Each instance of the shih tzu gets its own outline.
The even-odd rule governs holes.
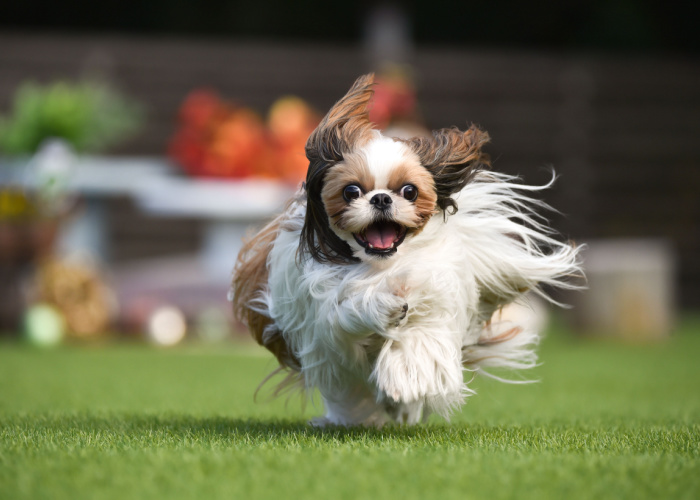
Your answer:
[[[325,416],[314,421],[318,425],[380,425],[393,421],[415,425],[434,412],[446,418],[471,395],[463,373],[489,367],[529,368],[536,363],[533,347],[539,335],[516,324],[497,322],[493,313],[532,290],[546,297],[540,286],[575,288],[568,278],[581,273],[577,247],[557,240],[534,209],[546,206],[528,194],[546,188],[520,184],[512,177],[488,171],[488,159],[481,149],[490,137],[473,125],[466,132],[454,128],[435,131],[431,138],[421,137],[405,140],[383,136],[367,119],[374,77],[361,76],[347,94],[334,105],[305,144],[309,165],[305,184],[284,211],[242,247],[233,276],[232,297],[235,315],[249,327],[256,340],[276,355],[281,370],[289,372],[285,384],[300,383],[307,391],[319,390],[325,406]]]

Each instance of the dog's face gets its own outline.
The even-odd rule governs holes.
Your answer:
[[[395,254],[404,240],[418,233],[437,210],[437,196],[433,177],[421,163],[417,154],[405,143],[381,136],[376,132],[376,137],[360,148],[343,156],[343,160],[328,169],[321,192],[321,198],[331,227],[336,235],[349,245],[355,257],[365,260],[388,258]]]
[[[369,122],[367,109],[372,93],[373,76],[367,75],[358,79],[350,90],[329,112],[309,138],[305,151],[310,162],[306,180],[307,209],[300,242],[300,251],[320,262],[344,263],[361,260],[382,261],[394,257],[404,241],[417,235],[433,215],[457,209],[451,195],[461,190],[478,170],[488,162],[480,147],[488,141],[488,135],[473,126],[465,132],[454,129],[435,130],[432,138],[418,137],[408,140],[402,140],[383,137]]]

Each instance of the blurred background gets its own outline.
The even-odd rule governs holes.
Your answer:
[[[50,346],[65,341],[129,338],[169,345],[185,340],[221,342],[242,334],[231,318],[227,301],[228,284],[242,236],[276,212],[305,176],[304,141],[319,119],[361,73],[378,72],[378,84],[371,120],[390,133],[416,135],[431,129],[475,123],[490,133],[493,169],[521,176],[528,183],[547,183],[554,168],[559,180],[544,196],[560,212],[550,214],[553,224],[565,237],[590,246],[584,255],[590,291],[563,299],[577,305],[565,318],[573,331],[641,340],[663,339],[671,333],[679,315],[698,310],[700,295],[700,42],[694,8],[655,0],[484,2],[250,2],[231,0],[143,0],[137,7],[124,2],[51,2],[28,0],[5,5],[0,20],[0,335]]]

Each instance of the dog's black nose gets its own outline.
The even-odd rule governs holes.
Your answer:
[[[392,203],[392,199],[390,195],[386,193],[378,193],[373,196],[370,200],[370,204],[381,210],[387,210]]]

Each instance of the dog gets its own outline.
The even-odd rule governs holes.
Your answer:
[[[516,178],[491,171],[488,156],[481,150],[489,140],[488,134],[473,125],[464,132],[454,128],[435,131],[432,136],[405,140],[383,136],[367,119],[374,76],[362,76],[332,108],[309,137],[305,150],[309,165],[305,182],[283,212],[245,243],[237,258],[232,285],[233,314],[249,327],[256,341],[274,354],[287,377],[277,390],[297,384],[310,392],[319,390],[326,414],[312,422],[317,425],[363,425],[380,427],[390,421],[411,425],[424,421],[432,412],[447,419],[473,392],[465,382],[464,371],[482,371],[486,367],[527,368],[537,363],[534,349],[539,333],[511,323],[492,321],[495,312],[532,291],[548,298],[540,287],[577,288],[570,278],[581,275],[578,246],[557,239],[537,210],[548,207],[530,195],[549,186],[521,185]]]

